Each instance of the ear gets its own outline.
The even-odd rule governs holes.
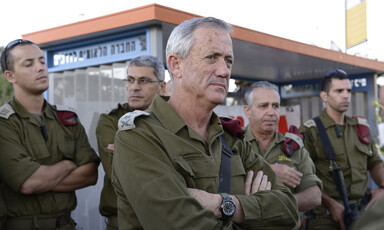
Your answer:
[[[14,73],[12,71],[8,70],[7,69],[4,73],[5,77],[9,83],[10,82],[12,85],[16,80],[14,76]]]
[[[162,81],[159,85],[160,85],[158,92],[158,94],[163,95],[164,95],[165,92],[166,82]]]
[[[321,91],[320,94],[320,96],[323,102],[327,102],[328,96],[326,92],[325,91]]]
[[[169,70],[175,78],[180,78],[182,76],[182,72],[180,64],[181,59],[175,54],[170,54],[168,57],[167,62]]]
[[[250,107],[248,105],[244,105],[243,109],[244,111],[244,113],[249,120],[250,117]]]

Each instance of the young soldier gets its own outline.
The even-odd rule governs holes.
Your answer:
[[[118,104],[116,108],[112,109],[110,112],[101,114],[99,118],[96,130],[96,133],[100,158],[105,172],[104,181],[104,185],[101,193],[99,210],[101,214],[107,218],[107,230],[118,229],[117,212],[117,197],[111,183],[112,166],[114,137],[119,127],[117,127],[119,118],[128,112],[131,112],[135,110],[144,110],[148,108],[152,101],[155,95],[164,91],[165,85],[164,78],[165,72],[164,67],[158,58],[151,56],[144,55],[136,57],[130,61],[127,71],[126,87],[128,98],[128,102],[123,104]]]
[[[7,80],[14,86],[14,98],[8,103],[0,107],[0,172],[1,190],[7,209],[7,217],[4,229],[21,229],[25,230],[34,229],[75,229],[75,224],[71,217],[71,212],[76,206],[75,190],[96,184],[97,178],[97,169],[99,160],[94,150],[90,147],[86,133],[74,112],[68,108],[51,105],[44,99],[44,93],[48,88],[48,71],[43,53],[37,45],[27,40],[19,39],[7,44],[1,56],[1,66]]]
[[[338,166],[343,174],[343,181],[345,184],[346,194],[350,207],[355,207],[356,211],[361,210],[363,201],[362,200],[367,191],[369,179],[368,171],[374,181],[380,188],[371,192],[372,198],[368,206],[372,204],[375,200],[384,195],[384,172],[381,160],[369,131],[368,121],[364,118],[358,117],[350,117],[345,114],[350,104],[352,87],[351,83],[346,72],[340,69],[336,69],[327,73],[325,77],[322,79],[320,96],[326,107],[318,117],[325,131],[323,132],[316,122],[317,118],[306,121],[299,129],[304,135],[306,149],[308,150],[316,168],[316,173],[323,183],[322,201],[322,205],[312,210],[315,216],[314,220],[309,221],[309,229],[345,229],[343,199],[330,172],[330,168],[336,169]],[[329,139],[331,145],[324,145],[321,139],[320,132]],[[333,147],[334,154],[330,154],[330,150],[324,151],[325,148]],[[326,154],[333,155],[335,159],[328,158]]]
[[[124,115],[119,121],[119,130],[115,138],[115,154],[113,160],[112,182],[118,197],[118,210],[119,226],[123,229],[185,229],[291,229],[298,224],[298,214],[296,201],[287,187],[283,185],[266,162],[258,155],[251,151],[251,146],[241,138],[244,134],[239,125],[232,120],[221,121],[213,111],[215,107],[223,102],[227,94],[232,64],[234,59],[230,34],[231,27],[224,21],[209,17],[192,19],[184,22],[175,28],[169,38],[166,51],[168,69],[172,74],[173,88],[170,99],[156,96],[147,111],[138,111]]]

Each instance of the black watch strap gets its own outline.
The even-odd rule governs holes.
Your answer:
[[[377,186],[379,187],[377,188],[384,189],[384,185],[379,185],[381,186]]]

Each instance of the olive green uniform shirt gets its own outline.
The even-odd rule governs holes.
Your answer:
[[[324,109],[319,117],[323,124],[330,141],[334,149],[337,164],[342,170],[344,176],[345,186],[350,200],[359,200],[364,196],[367,190],[369,181],[368,170],[382,162],[374,142],[371,136],[369,136],[370,144],[364,144],[359,139],[356,130],[356,126],[359,122],[358,118],[345,117],[345,124],[343,127],[339,125],[338,129],[343,136],[337,137],[336,124],[329,116]],[[316,173],[323,183],[323,191],[332,198],[341,202],[342,199],[333,180],[329,170],[330,163],[324,151],[322,143],[314,120],[309,120],[300,127],[300,131],[304,134],[304,138],[305,148],[308,150],[316,168]],[[323,205],[314,210],[315,214],[323,214],[327,208]],[[367,120],[359,118],[362,121],[368,125]]]
[[[295,199],[287,187],[282,184],[268,164],[258,155],[251,151],[251,146],[242,139],[235,137],[224,131],[218,117],[213,113],[208,129],[209,135],[209,142],[205,141],[199,134],[185,124],[179,115],[160,96],[156,96],[147,113],[133,119],[135,112],[124,115],[119,121],[119,130],[115,138],[115,151],[113,161],[112,183],[118,196],[119,229],[184,229],[224,229],[248,229],[293,229],[298,223],[298,213]],[[245,216],[245,222],[240,224],[220,220],[210,211],[204,209],[188,192],[187,188],[194,188],[217,194],[219,187],[219,179],[221,156],[221,144],[220,137],[223,133],[226,141],[234,154],[231,159],[231,180],[230,193],[237,196],[241,203]],[[272,184],[272,191],[261,191],[249,196],[244,195],[244,181],[247,173],[250,169],[256,171],[262,170],[268,177]]]
[[[26,111],[24,107],[14,98],[9,104],[6,104],[0,108],[0,171],[1,191],[6,204],[9,217],[32,216],[52,216],[69,214],[76,206],[76,200],[75,191],[69,192],[47,192],[29,195],[25,195],[19,192],[21,185],[42,165],[52,165],[65,159],[69,159],[79,166],[99,160],[94,150],[90,147],[86,133],[80,122],[72,126],[66,126],[61,123],[56,112],[57,107],[45,102],[44,105],[41,124],[35,116]],[[46,128],[47,136],[47,140],[45,140],[39,127],[42,123]]]
[[[352,230],[380,230],[384,229],[384,198],[381,198],[378,200],[369,207],[368,210],[364,211],[359,217],[353,224],[352,226]]]
[[[277,131],[275,137],[264,152],[262,148],[259,143],[255,138],[249,126],[245,127],[245,139],[251,143],[252,149],[260,154],[270,164],[284,164],[289,166],[295,169],[303,174],[300,185],[290,191],[295,194],[301,192],[314,185],[318,185],[321,190],[322,184],[320,180],[316,175],[315,171],[315,167],[309,155],[308,151],[304,148],[299,148],[294,151],[293,155],[289,157],[282,151],[282,147],[283,143],[286,139],[286,137]]]
[[[111,182],[113,151],[107,148],[108,144],[113,144],[116,133],[118,129],[118,121],[125,113],[134,111],[129,107],[128,103],[123,104],[118,104],[116,108],[107,113],[102,113],[99,118],[96,130],[96,134],[98,146],[98,150],[101,161],[105,172],[103,189],[101,193],[99,209],[100,213],[104,216],[117,216],[117,197],[111,183]]]

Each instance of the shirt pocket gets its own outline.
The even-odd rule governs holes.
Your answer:
[[[32,159],[40,164],[45,162],[45,158],[46,159],[50,156],[49,151],[47,148],[46,143],[42,142],[43,143],[34,143],[27,146],[26,147],[28,150]]]
[[[187,187],[191,188],[195,188],[202,189],[208,191],[214,191],[215,180],[217,182],[219,170],[212,157],[194,156],[193,157],[184,155],[175,157],[175,162],[177,166],[177,170],[182,174],[187,184]]]
[[[237,194],[243,194],[244,185],[245,177],[246,173],[244,167],[241,157],[238,155],[233,155],[231,158],[231,193],[233,192]]]
[[[58,152],[62,155],[64,159],[67,159],[73,161],[75,160],[75,141],[71,140],[68,140],[64,142],[59,142],[58,145]]]
[[[367,170],[367,162],[368,158],[372,156],[372,152],[369,145],[366,145],[361,143],[357,143],[355,146],[356,151],[357,153],[355,157],[357,158],[355,162],[356,162],[356,165],[354,167],[360,171],[365,173]]]

